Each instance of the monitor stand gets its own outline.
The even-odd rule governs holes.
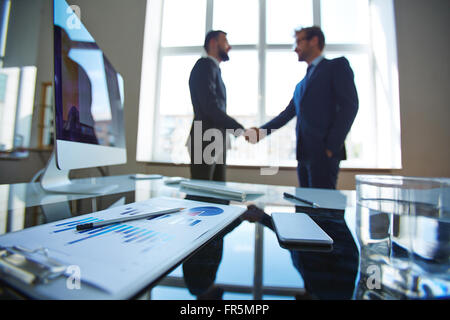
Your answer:
[[[86,183],[73,183],[69,178],[69,174],[70,170],[61,170],[57,168],[56,163],[56,158],[55,151],[53,151],[48,162],[40,181],[41,186],[45,191],[50,192],[60,193],[77,194],[105,194],[110,193],[119,186],[117,185],[106,185]]]

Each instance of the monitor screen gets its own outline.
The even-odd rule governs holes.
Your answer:
[[[54,0],[54,64],[55,110],[56,154],[57,164],[60,169],[71,169],[122,163],[126,162],[124,123],[124,83],[122,77],[115,69],[70,6],[63,0]]]

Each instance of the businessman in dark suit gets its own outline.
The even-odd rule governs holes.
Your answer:
[[[346,58],[342,57],[331,60],[325,59],[322,54],[325,43],[325,38],[322,31],[319,27],[308,27],[296,31],[296,51],[299,61],[305,61],[308,65],[307,73],[303,80],[297,85],[289,105],[276,117],[258,129],[253,128],[253,132],[246,131],[245,135],[247,140],[253,135],[257,138],[252,142],[257,142],[265,135],[270,134],[272,129],[278,129],[296,116],[296,132],[297,144],[296,157],[298,162],[297,171],[300,187],[335,189],[338,175],[340,161],[346,159],[346,154],[344,142],[356,116],[358,108],[358,97],[354,82],[354,74]]]
[[[194,114],[193,123],[190,132],[190,140],[188,144],[191,160],[191,178],[207,180],[225,181],[226,166],[227,130],[236,131],[236,136],[244,133],[243,126],[234,119],[226,114],[226,89],[221,76],[220,63],[229,60],[228,52],[231,48],[228,42],[225,32],[218,30],[207,32],[204,47],[207,53],[207,57],[203,57],[198,60],[192,69],[189,80],[189,85]]]

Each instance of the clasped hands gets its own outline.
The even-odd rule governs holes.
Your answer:
[[[266,136],[266,133],[264,129],[256,128],[257,127],[252,127],[250,128],[245,130],[244,135],[246,141],[250,143],[255,144],[257,143]]]

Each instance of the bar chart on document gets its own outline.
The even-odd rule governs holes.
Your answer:
[[[192,246],[209,231],[215,230],[222,224],[229,223],[242,213],[242,208],[219,205],[209,205],[199,202],[161,197],[101,211],[92,214],[80,216],[24,230],[0,239],[0,245],[14,245],[18,244],[31,250],[41,247],[47,248],[50,256],[64,263],[80,265],[83,280],[113,293],[121,289],[141,274],[147,274],[153,270],[158,270],[171,262]],[[77,231],[76,226],[82,224],[107,220],[125,216],[137,216],[145,213],[163,210],[171,208],[186,208],[179,212],[154,217],[111,224],[87,230]]]
[[[140,243],[142,248],[142,252],[146,252],[154,246],[158,244],[167,242],[175,238],[173,232],[176,226],[193,227],[202,222],[202,220],[194,217],[211,216],[223,213],[223,209],[211,206],[205,207],[194,207],[189,209],[185,209],[181,214],[167,214],[137,222],[141,226],[136,226],[136,220],[133,224],[121,223],[117,223],[91,230],[79,231],[75,232],[77,226],[81,224],[105,221],[96,217],[91,217],[55,224],[53,234],[57,234],[63,232],[69,232],[76,238],[66,242],[66,245],[72,245],[89,240],[94,238],[98,239],[104,237],[115,235],[118,241],[124,244]],[[136,206],[127,206],[117,213],[122,216],[132,216],[146,213],[149,208],[136,208]],[[160,221],[164,220],[166,228],[170,228],[172,232],[168,230],[164,231],[151,230],[145,220],[149,221],[152,220],[153,224],[157,226]],[[155,211],[166,209],[161,207],[151,209]],[[191,232],[195,232],[194,230],[183,228],[185,230]]]

